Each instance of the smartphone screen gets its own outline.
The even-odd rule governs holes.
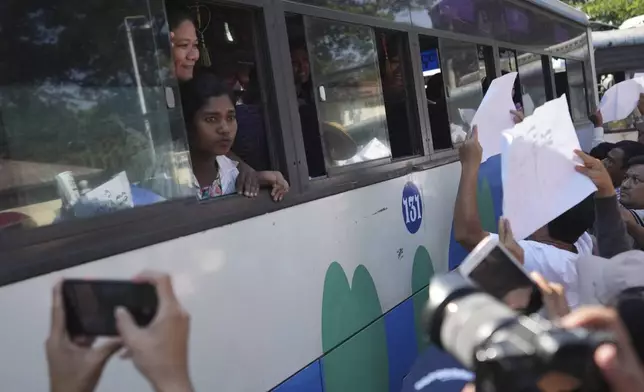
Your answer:
[[[468,277],[478,285],[486,292],[502,301],[515,310],[524,313],[533,313],[538,311],[542,306],[542,299],[541,294],[537,286],[521,267],[516,264],[510,258],[500,247],[496,246],[470,271]]]
[[[64,280],[63,285],[63,297],[66,315],[67,332],[72,336],[118,336],[114,314],[116,308],[120,306],[126,308],[139,326],[146,326],[151,322],[157,312],[158,302],[155,286],[147,283],[139,283],[128,281],[116,281]]]

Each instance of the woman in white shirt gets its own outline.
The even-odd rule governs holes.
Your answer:
[[[235,193],[235,183],[239,174],[237,167],[237,162],[226,157],[232,147],[237,131],[236,113],[233,98],[226,86],[213,75],[208,73],[201,73],[186,83],[182,91],[182,102],[194,177],[199,199],[207,199]],[[273,187],[271,194],[274,201],[281,201],[289,189],[289,185],[280,172],[274,171],[256,172],[260,185]]]

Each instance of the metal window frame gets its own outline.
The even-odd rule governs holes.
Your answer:
[[[273,162],[288,175],[292,191],[282,203],[273,203],[268,191],[262,191],[254,201],[237,195],[200,203],[194,198],[173,200],[82,220],[66,222],[24,231],[0,233],[0,286],[6,285],[195,233],[211,229],[333,195],[457,161],[457,149],[434,151],[432,142],[431,128],[422,90],[423,81],[418,40],[421,34],[441,39],[445,38],[493,47],[496,75],[500,76],[498,48],[505,48],[549,55],[549,53],[489,38],[424,28],[364,15],[354,14],[280,0],[203,0],[216,5],[253,7],[266,34],[259,39],[266,45],[265,50],[258,49],[258,64],[267,66],[273,72],[261,81],[263,101],[274,101],[266,128],[275,146]],[[407,33],[409,50],[419,122],[424,155],[364,166],[354,165],[348,170],[331,177],[309,181],[308,171],[294,86],[292,79],[286,20],[287,12]],[[169,38],[167,43],[160,43],[158,50],[170,58]],[[548,16],[571,22],[549,12]]]

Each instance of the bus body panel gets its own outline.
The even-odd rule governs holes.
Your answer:
[[[170,272],[178,297],[191,315],[190,366],[196,390],[215,391],[264,391],[274,387],[322,355],[324,347],[331,349],[412,295],[412,271],[415,254],[424,247],[428,252],[435,272],[447,271],[453,208],[461,166],[453,163],[193,235],[184,237],[0,288],[0,308],[4,311],[0,347],[13,358],[1,367],[0,376],[7,392],[47,390],[47,375],[44,342],[48,334],[52,285],[61,278],[130,278],[146,268]],[[109,362],[98,391],[147,390],[147,385],[129,362],[116,359]],[[422,201],[421,227],[414,235],[406,227],[402,200],[404,186],[411,181],[419,188]],[[376,311],[356,317],[365,305]],[[360,288],[353,291],[344,286],[341,270],[346,277],[346,283]],[[371,279],[377,293],[369,291]],[[340,307],[347,311],[338,317]]]

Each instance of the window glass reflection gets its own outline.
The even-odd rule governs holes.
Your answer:
[[[530,53],[519,53],[517,56],[518,69],[520,80],[521,90],[521,98],[525,115],[529,115],[533,113],[534,109],[544,104],[547,100],[545,84],[545,80],[543,66],[541,55]]]
[[[588,115],[586,101],[586,91],[584,75],[584,69],[583,62],[574,60],[566,59],[566,65],[567,77],[568,81],[570,98],[570,109],[573,120],[582,120],[586,119]]]
[[[419,36],[420,51],[425,87],[425,91],[427,108],[430,121],[432,140],[434,150],[441,150],[453,148],[451,128],[449,120],[447,100],[444,81],[440,60],[442,55],[439,51],[438,39],[434,37],[424,36]]]
[[[517,55],[515,51],[510,49],[499,48],[499,53],[501,70],[501,74],[504,75],[511,72],[518,72],[517,59]],[[523,110],[522,95],[522,90],[520,80],[521,75],[519,74],[515,80],[514,86],[512,94],[513,101],[517,110]]]
[[[498,6],[496,0],[411,0],[410,4],[412,24],[420,27],[431,28],[469,34],[481,35],[491,37],[496,35],[500,32],[493,30],[498,27],[498,22],[500,18]]]
[[[328,167],[335,167],[384,158],[391,157],[385,108],[374,35],[373,30],[369,27],[345,24],[312,18],[306,18],[306,41],[310,57],[312,81],[318,105],[318,120],[323,143],[325,160]]]
[[[406,23],[410,23],[409,6],[408,1],[394,0],[305,0],[292,0],[298,2],[336,10],[379,17],[390,20]]]
[[[47,225],[58,221],[90,216],[184,196],[189,190],[190,168],[184,135],[180,132],[173,135],[170,128],[163,81],[172,75],[169,58],[157,47],[156,42],[168,42],[167,31],[161,32],[166,20],[159,4],[129,0],[84,2],[86,1],[53,1],[42,6],[38,3],[12,1],[0,16],[0,24],[12,35],[6,36],[0,49],[4,72],[0,73],[0,130],[2,143],[0,154],[0,215],[18,217],[8,225],[14,227]]]
[[[485,83],[486,73],[485,61],[483,48],[479,49],[477,45],[448,39],[441,39],[442,57],[441,61],[443,68],[450,122],[451,139],[453,144],[464,141],[475,113],[483,98],[483,84]]]

